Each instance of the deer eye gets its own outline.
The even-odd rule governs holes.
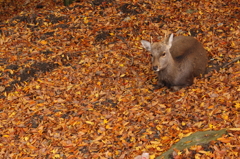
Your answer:
[[[166,52],[163,52],[162,55],[162,57],[166,56]]]

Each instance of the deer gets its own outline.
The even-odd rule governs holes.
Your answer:
[[[155,89],[161,88],[165,86],[169,88],[174,91],[177,91],[184,87],[192,85],[194,78],[203,75],[205,72],[208,60],[207,53],[200,42],[196,39],[192,37],[188,36],[179,36],[173,37],[173,33],[162,42],[157,42],[151,43],[145,40],[141,40],[141,44],[147,51],[151,52],[152,58],[152,68],[157,74],[157,85],[155,85]]]

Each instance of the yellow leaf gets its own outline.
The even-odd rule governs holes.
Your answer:
[[[80,95],[82,93],[79,91],[74,94]]]
[[[236,103],[235,105],[236,109],[239,109],[240,107],[240,103]]]
[[[160,146],[161,145],[162,145],[160,141],[150,141],[151,144]]]
[[[87,124],[94,125],[94,122],[88,121],[86,121]]]
[[[150,158],[151,159],[155,159],[157,157],[154,155],[150,155],[149,159]]]
[[[73,126],[81,124],[81,122],[77,121],[73,123]]]
[[[167,108],[166,110],[168,113],[171,112],[171,108]]]
[[[80,60],[79,63],[80,64],[82,64],[86,62],[84,60]]]
[[[108,122],[105,118],[104,120],[104,124],[108,123]]]
[[[209,124],[209,128],[215,128],[217,127],[211,124]]]
[[[206,151],[200,150],[199,153],[205,154],[209,156],[210,155],[212,154],[208,151]]]
[[[219,29],[215,31],[219,32],[223,32],[223,30]]]
[[[228,130],[235,131],[240,131],[240,128],[228,128]]]
[[[124,77],[125,75],[126,74],[122,74],[121,76],[120,74],[120,77]]]
[[[136,37],[135,41],[136,39],[136,41],[140,41],[140,37]]]
[[[55,154],[54,157],[56,158],[60,158],[60,155],[59,154]]]
[[[169,137],[168,136],[164,136],[163,135],[162,140],[169,140]]]
[[[58,150],[57,149],[53,149],[51,152],[55,154]]]
[[[95,97],[99,97],[99,94],[97,93],[96,92]]]
[[[106,129],[113,129],[108,125],[106,125]]]
[[[27,141],[29,140],[29,137],[24,137],[24,140]]]
[[[70,90],[73,86],[74,85],[71,85],[67,86],[67,91]]]
[[[85,24],[89,22],[88,21],[87,17],[84,17],[84,22]]]
[[[13,112],[12,115],[11,113],[9,117],[11,117],[15,116],[16,112]]]
[[[9,70],[10,74],[14,74],[13,70],[9,69],[8,72]]]

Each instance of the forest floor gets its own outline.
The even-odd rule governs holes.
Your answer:
[[[0,20],[0,145],[0,158],[21,158],[25,159],[38,158],[108,158],[131,159],[145,152],[149,153],[151,159],[156,158],[184,137],[199,131],[227,129],[228,133],[217,140],[204,145],[196,145],[182,151],[175,150],[169,158],[240,158],[240,62],[236,62],[223,69],[212,71],[200,78],[196,78],[193,85],[174,92],[165,87],[154,91],[152,84],[156,84],[156,75],[151,68],[151,55],[143,49],[140,42],[141,39],[156,41],[160,41],[166,33],[171,32],[176,36],[181,35],[192,36],[199,40],[208,52],[209,60],[209,68],[229,62],[233,59],[240,56],[240,17],[240,5],[238,0],[177,1],[107,0],[98,0],[78,2],[66,7],[59,1],[31,1],[23,0],[2,4]]]

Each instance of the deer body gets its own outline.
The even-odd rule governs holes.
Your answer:
[[[150,42],[143,40],[141,42],[143,46],[146,50],[150,51],[153,57],[152,60],[152,64],[153,70],[158,73],[158,82],[157,86],[158,88],[166,86],[174,90],[178,90],[184,87],[191,85],[193,82],[194,77],[201,75],[199,74],[204,74],[206,68],[207,62],[207,57],[206,52],[201,43],[198,42],[195,38],[191,37],[183,36],[179,36],[174,38],[172,33],[169,38],[165,40],[165,43],[158,42],[151,44]]]

